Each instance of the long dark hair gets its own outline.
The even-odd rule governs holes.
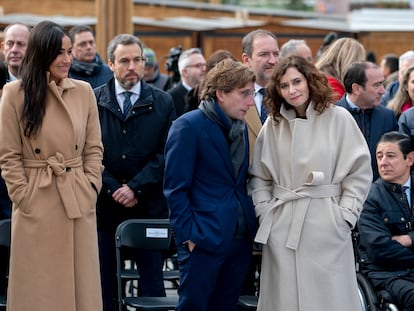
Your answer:
[[[24,102],[22,116],[22,120],[24,124],[24,135],[28,137],[36,137],[41,127],[45,112],[48,83],[47,72],[51,64],[56,58],[60,52],[62,45],[62,37],[69,36],[67,31],[62,27],[54,22],[46,21],[42,21],[35,26],[32,30],[29,37],[27,49],[21,65],[21,77],[22,81],[21,86],[24,91]]]

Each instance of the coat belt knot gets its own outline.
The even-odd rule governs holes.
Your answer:
[[[341,194],[342,189],[341,184],[321,184],[323,179],[323,172],[311,172],[307,182],[300,187],[294,190],[289,189],[278,185],[274,185],[273,194],[274,200],[270,201],[272,204],[268,209],[262,218],[258,231],[254,240],[259,243],[266,244],[270,234],[274,213],[278,207],[288,202],[301,199],[306,200],[307,202],[295,209],[294,212],[292,222],[286,243],[286,247],[295,250],[297,249],[300,240],[301,232],[309,205],[312,199],[326,198],[338,196]]]
[[[52,179],[53,175],[56,176],[56,182],[58,191],[67,215],[69,219],[74,219],[79,218],[82,216],[70,179],[66,173],[71,170],[67,168],[74,168],[82,166],[82,157],[77,157],[72,159],[66,160],[61,153],[57,152],[54,156],[50,156],[47,160],[42,160],[24,159],[24,167],[29,168],[46,168],[42,172],[40,176],[39,188],[48,188],[52,183]]]

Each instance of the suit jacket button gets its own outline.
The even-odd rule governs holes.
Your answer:
[[[40,153],[40,149],[38,148],[36,148],[35,151],[36,154],[39,154]]]

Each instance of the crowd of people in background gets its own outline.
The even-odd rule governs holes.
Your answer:
[[[68,30],[54,22],[43,21],[32,28],[20,23],[5,27],[1,48],[4,59],[0,64],[0,219],[12,219],[11,251],[0,248],[0,257],[10,257],[10,262],[0,261],[0,294],[7,291],[8,311],[35,310],[117,311],[116,268],[114,238],[116,227],[125,220],[135,218],[169,218],[174,233],[178,267],[180,272],[178,311],[236,311],[239,295],[258,295],[258,311],[303,310],[359,310],[360,306],[355,268],[355,248],[366,264],[362,266],[377,289],[386,289],[402,310],[414,310],[414,214],[412,206],[414,186],[411,171],[414,160],[414,51],[383,55],[377,65],[375,55],[356,40],[329,33],[318,51],[312,51],[305,40],[292,38],[279,47],[278,35],[264,29],[253,30],[243,37],[239,56],[222,48],[207,56],[199,46],[181,50],[176,65],[180,80],[175,81],[161,70],[155,49],[131,34],[118,34],[109,42],[105,57],[97,52],[93,28],[80,24]],[[164,253],[151,251],[132,253],[140,274],[140,293],[145,296],[166,296],[163,277]],[[352,245],[351,233],[359,229],[360,245]],[[261,269],[259,287],[255,285],[258,265]],[[261,253],[260,257],[252,256],[253,249]]]

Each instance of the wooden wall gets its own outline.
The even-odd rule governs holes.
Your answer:
[[[185,49],[192,47],[201,47],[207,58],[214,50],[222,48],[230,50],[236,58],[240,59],[241,53],[241,40],[243,36],[255,28],[247,27],[224,29],[218,29],[207,31],[197,31],[190,29],[174,29],[170,27],[151,26],[135,24],[133,31],[145,44],[154,49],[161,62],[160,68],[163,69],[164,56],[168,55],[171,48],[180,45]],[[0,4],[3,8],[4,14],[27,13],[39,15],[62,15],[78,17],[95,15],[95,0],[1,0]],[[387,53],[400,54],[413,48],[414,32],[338,32],[340,36],[354,37],[364,45],[367,51],[373,51],[379,60],[381,56]],[[318,49],[322,42],[324,37],[330,30],[315,29],[282,25],[281,22],[288,19],[301,18],[291,16],[249,12],[250,19],[266,22],[264,28],[273,32],[279,37],[279,47],[291,38],[298,39],[305,39],[311,47],[315,57]],[[203,9],[196,5],[192,7],[174,6],[167,6],[165,1],[160,4],[154,4],[147,0],[148,4],[141,3],[133,3],[133,16],[145,17],[159,19],[168,17],[189,16],[196,18],[229,17],[235,17],[237,12],[228,9],[219,11],[217,7],[210,9],[203,7]],[[105,54],[105,50],[100,50],[100,54]],[[107,45],[106,41],[103,46]]]
[[[1,0],[0,4],[3,8],[4,14],[27,13],[31,14],[46,15],[55,15],[78,16],[95,16],[95,0]]]

